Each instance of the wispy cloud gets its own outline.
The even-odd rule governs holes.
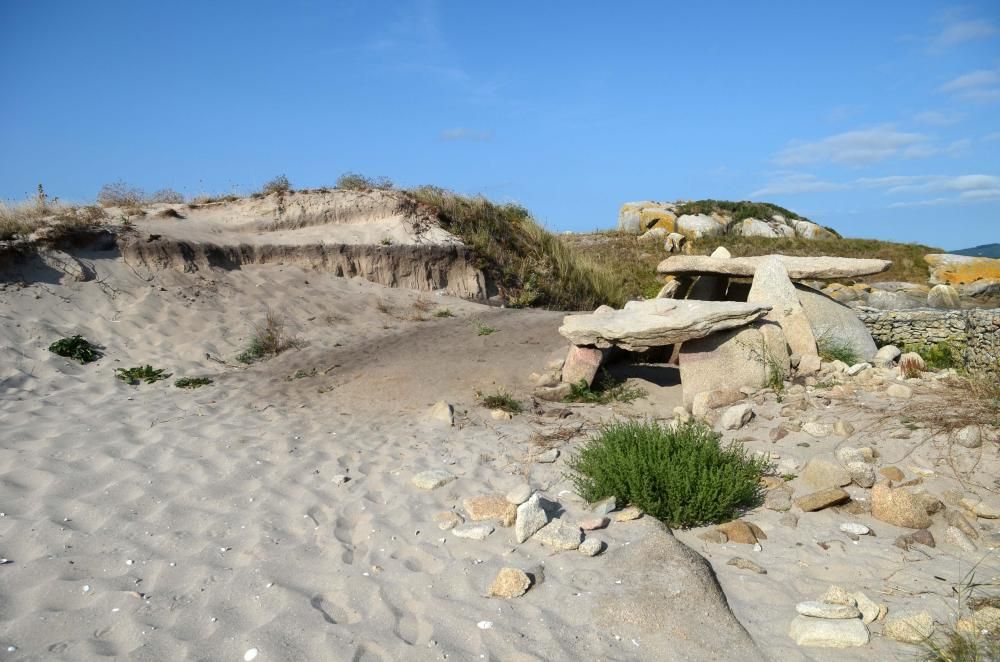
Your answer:
[[[794,142],[778,153],[774,160],[781,166],[794,166],[818,163],[832,163],[855,166],[867,165],[893,158],[920,158],[929,155],[928,137],[922,134],[897,131],[891,124],[873,128],[851,131],[834,135],[814,142]]]
[[[1000,71],[983,69],[970,72],[957,77],[945,83],[937,89],[941,92],[951,94],[967,100],[991,100],[1000,99]]]
[[[983,137],[983,142],[993,142],[1000,141],[1000,132],[993,132]]]
[[[461,127],[456,127],[443,130],[439,136],[441,140],[448,141],[462,141],[483,142],[492,140],[493,136],[493,131],[477,130]]]
[[[876,178],[862,178],[854,181],[857,185],[866,188],[884,188],[888,194],[947,192],[958,192],[961,199],[984,199],[1000,196],[1000,177],[992,175],[970,174],[954,176],[933,175],[891,176]]]
[[[812,192],[823,192],[841,190],[849,188],[848,184],[825,181],[811,174],[787,172],[783,173],[777,173],[775,177],[763,187],[749,194],[749,197],[754,198],[771,195],[792,194]]]
[[[973,40],[990,38],[1000,34],[1000,29],[991,21],[982,19],[952,21],[945,25],[941,31],[931,39],[931,46],[937,49],[943,49]]]
[[[947,113],[939,111],[928,110],[918,113],[913,116],[913,121],[919,124],[935,126],[944,126],[956,124],[962,120],[964,116],[959,113]]]

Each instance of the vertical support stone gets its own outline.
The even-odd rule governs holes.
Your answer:
[[[588,386],[592,384],[600,368],[605,356],[604,350],[593,347],[570,345],[566,360],[564,364],[561,378],[563,383],[576,384],[584,380]]]

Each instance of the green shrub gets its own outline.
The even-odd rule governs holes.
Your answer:
[[[437,310],[433,313],[434,317],[443,318],[449,318],[455,316],[453,312],[448,308],[443,308]]]
[[[689,527],[730,520],[738,516],[742,510],[760,504],[763,494],[760,478],[770,468],[766,460],[749,455],[742,447],[734,445],[724,448],[719,445],[720,436],[704,423],[692,421],[671,429],[653,421],[623,421],[606,424],[569,462],[570,478],[580,496],[591,502],[614,495],[619,503],[630,503],[673,527]]]
[[[185,377],[177,379],[174,384],[177,388],[194,389],[212,384],[213,382],[212,378],[202,377]]]
[[[496,393],[487,395],[479,394],[484,406],[490,409],[497,409],[514,414],[519,413],[523,410],[523,405],[509,394],[502,390],[498,390]]]
[[[829,361],[839,360],[850,366],[855,365],[859,358],[857,353],[851,344],[841,339],[828,335],[824,335],[817,339],[817,347],[819,355],[822,359]]]
[[[495,328],[489,326],[481,320],[477,319],[472,321],[477,331],[477,335],[482,336],[490,335],[497,331]]]
[[[157,381],[164,380],[170,377],[171,373],[165,373],[163,369],[154,369],[152,366],[148,365],[129,368],[120,368],[116,369],[116,376],[123,381],[131,385],[135,385],[142,381],[151,384]]]
[[[677,207],[677,215],[693,214],[691,215],[704,214],[709,215],[714,212],[729,213],[735,223],[749,218],[755,218],[761,220],[770,220],[773,215],[781,215],[790,220],[810,220],[775,204],[763,202],[759,203],[748,201],[726,201],[706,199],[684,203]]]
[[[623,402],[631,402],[646,395],[646,391],[638,387],[630,386],[625,382],[616,382],[606,371],[602,371],[601,378],[592,386],[582,379],[577,384],[571,384],[571,393],[565,398],[565,402],[578,402],[583,403],[606,404],[614,401]]]
[[[52,343],[49,347],[49,351],[63,357],[70,358],[75,360],[82,364],[90,363],[100,358],[101,354],[99,349],[80,335],[75,335],[71,337],[63,338]]]
[[[282,193],[289,192],[291,188],[290,182],[286,176],[282,174],[270,180],[264,184],[260,192],[263,195],[267,195],[273,193]]]
[[[964,364],[960,352],[947,342],[939,342],[933,345],[917,345],[909,344],[903,347],[903,352],[914,352],[920,355],[924,361],[927,370],[936,371],[951,368],[962,368]]]
[[[335,188],[345,190],[370,190],[374,189],[385,190],[393,189],[393,185],[392,181],[385,177],[370,178],[360,174],[348,172],[340,176],[335,184]]]

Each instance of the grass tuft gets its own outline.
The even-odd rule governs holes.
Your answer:
[[[238,361],[248,364],[266,357],[275,356],[285,351],[299,346],[299,341],[287,334],[284,319],[269,309],[266,314],[265,321],[262,325],[255,325],[255,333],[246,349],[236,357]]]
[[[291,191],[291,185],[287,177],[283,174],[270,180],[263,185],[259,193],[262,195],[268,195],[274,193],[285,193]]]
[[[962,368],[964,364],[960,352],[950,344],[942,341],[932,345],[920,345],[908,344],[901,350],[905,353],[912,352],[917,353],[924,361],[927,370],[935,371],[953,368]]]
[[[501,389],[492,394],[478,394],[484,406],[492,410],[498,409],[513,414],[520,413],[523,409],[523,405],[511,395]]]
[[[357,173],[348,172],[340,176],[335,184],[335,188],[345,190],[367,191],[368,190],[388,190],[393,188],[393,182],[385,177],[370,178]]]
[[[572,384],[570,394],[565,398],[565,402],[604,404],[617,401],[627,403],[646,396],[646,391],[641,388],[629,385],[625,382],[616,382],[607,371],[602,371],[601,377],[593,386],[589,385],[582,378],[577,384]]]
[[[653,421],[621,421],[604,425],[596,436],[592,437],[569,462],[571,472],[568,476],[580,496],[591,502],[614,495],[619,503],[630,503],[673,527],[689,527],[732,520],[744,509],[760,505],[763,495],[760,479],[770,467],[766,460],[749,455],[740,445],[720,446],[720,436],[704,423],[693,421],[670,428]]]
[[[854,365],[858,362],[859,356],[851,344],[841,339],[828,335],[824,335],[817,339],[817,347],[819,355],[823,360],[830,361],[838,360],[850,366]]]

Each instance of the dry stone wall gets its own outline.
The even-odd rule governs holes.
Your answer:
[[[867,327],[879,346],[891,344],[901,347],[908,344],[931,345],[941,342],[947,342],[961,353],[967,368],[1000,375],[1000,309],[988,309],[947,311],[927,309],[898,311],[859,309],[857,314]]]

